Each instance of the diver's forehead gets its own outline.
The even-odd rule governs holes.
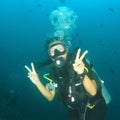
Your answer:
[[[62,45],[64,44],[60,41],[55,41],[49,44],[49,48],[51,48],[51,47],[61,44]]]

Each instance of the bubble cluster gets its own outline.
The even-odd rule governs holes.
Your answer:
[[[56,37],[61,38],[59,39],[64,39],[68,41],[72,39],[71,36],[73,31],[76,26],[76,22],[78,18],[78,17],[74,11],[73,11],[69,8],[65,6],[61,7],[58,7],[58,9],[53,10],[50,15],[49,18],[50,16],[50,20],[53,27],[54,33],[52,34]]]

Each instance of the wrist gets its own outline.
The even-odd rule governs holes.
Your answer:
[[[83,82],[84,78],[86,74],[84,71],[82,74],[79,74],[80,81]]]
[[[83,73],[79,74],[78,74],[81,81],[82,82],[83,82],[84,78],[88,71],[88,70],[85,66]]]

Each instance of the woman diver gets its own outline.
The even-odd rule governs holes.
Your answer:
[[[87,50],[81,54],[81,48],[77,49],[74,53],[70,54],[69,55],[68,48],[65,42],[63,42],[65,41],[55,37],[50,40],[47,44],[48,54],[50,58],[51,62],[51,66],[50,64],[51,69],[50,73],[44,75],[44,78],[49,80],[50,82],[45,85],[41,82],[41,76],[38,75],[36,71],[35,67],[33,63],[31,63],[31,69],[27,66],[24,67],[28,70],[28,77],[37,88],[40,92],[48,101],[52,101],[54,98],[57,91],[58,91],[60,97],[59,97],[62,103],[66,105],[69,109],[70,120],[102,120],[105,118],[106,108],[106,103],[101,91],[101,83],[97,75],[92,69],[93,66],[85,59],[85,57],[88,52]]]

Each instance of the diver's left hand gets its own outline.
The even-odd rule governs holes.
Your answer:
[[[83,60],[85,56],[88,52],[88,50],[86,50],[81,56],[80,53],[81,49],[79,48],[76,55],[75,61],[73,65],[73,69],[78,73],[76,74],[82,74],[84,72],[84,68],[85,66],[83,62]]]

